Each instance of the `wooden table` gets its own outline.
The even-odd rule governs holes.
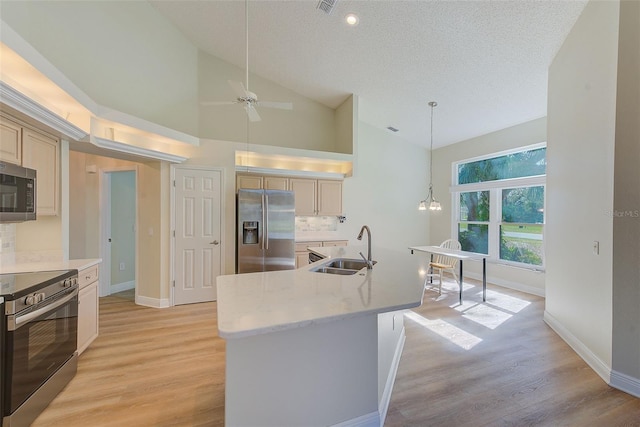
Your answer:
[[[429,253],[431,254],[431,260],[433,260],[433,255],[436,254],[452,257],[459,260],[459,301],[462,305],[463,279],[463,261],[465,260],[482,261],[482,267],[483,295],[483,301],[486,301],[486,259],[489,255],[485,254],[451,249],[443,248],[439,246],[416,246],[414,247],[408,247],[412,255],[415,251]]]

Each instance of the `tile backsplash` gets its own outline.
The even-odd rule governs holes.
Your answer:
[[[295,221],[295,232],[322,232],[337,231],[338,227],[338,218],[335,216],[296,216]]]
[[[0,267],[4,264],[12,264],[15,259],[15,252],[16,230],[15,224],[0,224]]]

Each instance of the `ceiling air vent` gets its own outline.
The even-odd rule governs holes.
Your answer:
[[[388,126],[387,129],[393,132],[397,132],[400,130],[396,128],[391,126]]]
[[[331,11],[332,13],[334,7],[338,0],[319,0],[318,4],[317,5],[317,9],[319,9],[323,11],[327,14],[331,14]]]

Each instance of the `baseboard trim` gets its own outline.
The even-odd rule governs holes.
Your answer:
[[[166,308],[170,307],[170,303],[169,299],[159,299],[142,296],[136,295],[135,299],[135,303],[138,305],[150,307],[155,308]]]
[[[379,427],[383,425],[380,421],[379,412],[375,411],[343,422],[335,424],[331,427]]]
[[[521,283],[515,282],[510,281],[494,277],[487,276],[487,283],[489,283],[503,287],[523,292],[545,298],[545,290],[536,287],[525,285]],[[465,271],[464,275],[475,280],[482,281],[482,275],[472,272],[466,273]]]
[[[632,377],[622,373],[612,370],[611,375],[611,380],[610,385],[615,388],[625,392],[634,396],[640,398],[640,379]]]
[[[113,285],[111,285],[110,290],[111,294],[120,292],[128,290],[135,289],[135,281],[127,281],[129,282],[124,282]]]
[[[406,339],[405,328],[403,325],[393,358],[391,368],[389,372],[381,399],[379,404],[380,426],[384,425],[389,405],[394,384],[402,353]]]
[[[543,319],[571,348],[599,375],[607,384],[611,384],[611,368],[601,360],[585,345],[555,318],[545,310]]]

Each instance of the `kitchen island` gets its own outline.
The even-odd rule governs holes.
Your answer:
[[[330,259],[339,258],[359,259],[363,246],[310,248],[313,252],[327,258],[294,270],[222,276],[217,278],[219,335],[226,340],[225,424],[230,426],[241,425],[280,426],[379,425],[383,423],[404,342],[404,330],[402,310],[418,306],[422,303],[424,277],[429,262],[421,257],[413,257],[408,253],[373,248],[373,259],[377,262],[372,270],[363,269],[352,275],[336,275],[310,271]]]

